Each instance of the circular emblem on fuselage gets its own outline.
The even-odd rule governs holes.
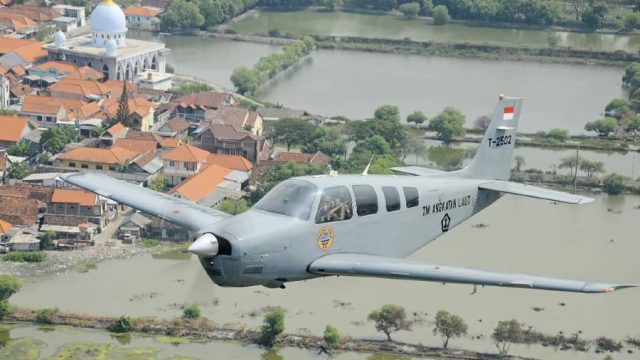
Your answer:
[[[321,228],[317,235],[317,244],[320,249],[324,250],[328,250],[331,246],[333,242],[334,237],[334,233],[331,227],[327,226]]]

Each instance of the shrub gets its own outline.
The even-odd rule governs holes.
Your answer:
[[[611,195],[615,195],[619,194],[625,189],[624,180],[622,176],[614,173],[608,175],[603,178],[603,187],[606,192]]]
[[[58,312],[58,308],[45,308],[43,309],[37,311],[35,322],[42,324],[52,324],[53,322],[53,316]]]
[[[133,328],[134,323],[132,319],[129,317],[125,316],[121,316],[120,318],[116,320],[111,324],[107,327],[107,330],[111,332],[118,333],[125,333],[130,332]]]
[[[388,341],[392,341],[390,333],[401,330],[410,330],[411,322],[407,320],[406,312],[403,306],[388,304],[383,306],[378,310],[374,310],[369,314],[368,319],[375,322],[376,330],[384,332],[387,337]]]
[[[337,344],[340,338],[340,335],[338,331],[335,327],[331,325],[327,325],[325,329],[323,338],[327,345],[332,348]]]
[[[437,25],[443,25],[449,21],[450,19],[449,13],[447,7],[444,5],[439,5],[434,8],[433,12],[433,16],[434,24]]]
[[[183,309],[183,317],[189,319],[195,319],[201,316],[201,311],[200,309],[197,305],[193,304],[188,306]]]
[[[22,262],[41,262],[45,260],[47,256],[46,253],[39,251],[32,252],[26,251],[17,251],[6,254],[4,258],[5,261]]]
[[[270,350],[275,344],[277,336],[285,330],[284,321],[284,311],[281,309],[277,309],[272,311],[265,314],[262,327],[261,328],[261,336],[260,343]]]

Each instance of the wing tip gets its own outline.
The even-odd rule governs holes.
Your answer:
[[[640,284],[614,284],[592,283],[587,283],[583,289],[584,292],[599,293],[611,293],[615,291],[627,289],[640,287]]]

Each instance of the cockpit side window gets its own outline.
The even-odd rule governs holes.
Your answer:
[[[292,179],[283,182],[278,185],[263,197],[254,207],[256,209],[298,218],[304,220],[308,220],[310,215],[312,206],[316,196],[317,190],[317,186],[305,181]]]
[[[364,216],[371,215],[377,213],[378,209],[378,205],[377,196],[375,191],[373,187],[369,185],[353,185],[353,189],[355,196],[356,201],[357,213],[360,216]]]
[[[395,211],[400,209],[400,198],[398,190],[392,186],[383,186],[382,189],[385,199],[387,212]]]
[[[403,187],[403,191],[405,196],[406,202],[406,207],[409,208],[414,207],[419,205],[419,196],[417,188],[413,187]]]
[[[335,186],[337,187],[325,188],[321,197],[317,214],[315,220],[316,223],[322,223],[347,220],[351,218],[353,214],[352,205],[352,199],[348,189],[343,186]]]

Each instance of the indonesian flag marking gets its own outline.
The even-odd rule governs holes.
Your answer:
[[[509,107],[504,107],[503,116],[503,120],[507,121],[509,120],[513,120],[514,116],[514,106],[507,106]]]

